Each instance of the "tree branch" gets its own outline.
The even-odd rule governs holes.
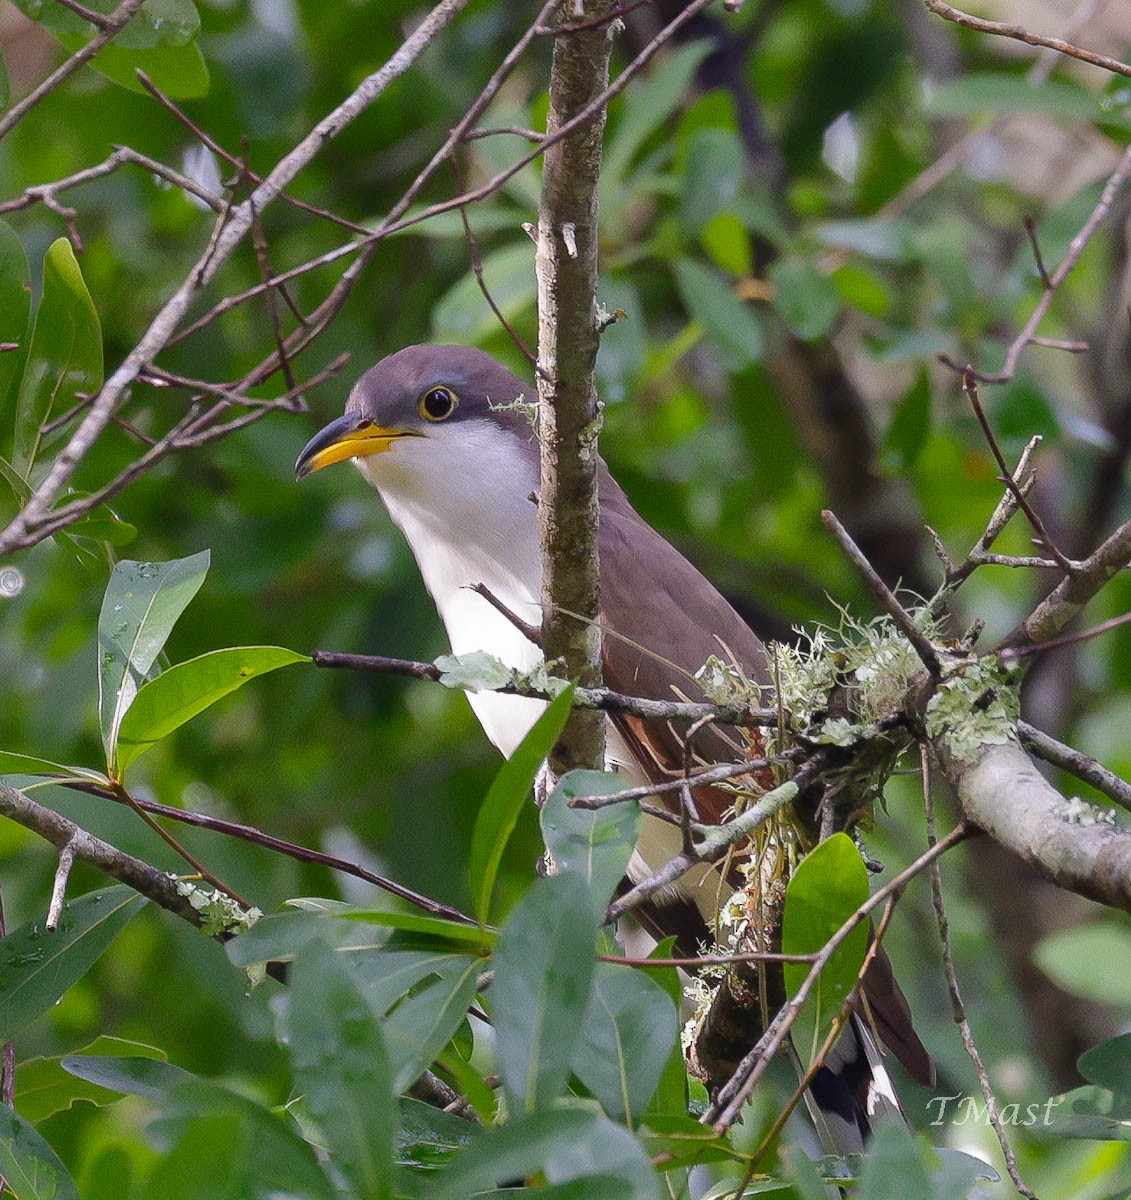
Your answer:
[[[547,661],[562,661],[566,676],[585,687],[599,687],[602,678],[598,541],[597,452],[600,412],[594,372],[600,338],[596,313],[598,237],[598,189],[606,111],[603,106],[575,133],[550,145],[545,154],[536,243],[539,325],[537,376],[541,457],[538,519],[542,558],[542,644]],[[601,20],[613,6],[609,0],[583,0],[572,12],[580,21],[566,31],[560,9],[551,69],[547,137],[552,136],[591,104],[608,86],[611,32]],[[576,767],[604,767],[604,718],[581,709],[572,713],[549,761],[558,775]]]

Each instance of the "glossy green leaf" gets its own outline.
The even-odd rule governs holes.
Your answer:
[[[67,525],[68,535],[107,543],[115,547],[122,547],[135,540],[138,532],[136,526],[124,520],[107,505],[99,505],[89,514]],[[69,494],[67,500],[75,499],[74,494]]]
[[[725,1136],[718,1135],[710,1125],[705,1125],[688,1114],[686,1108],[680,1113],[663,1114],[649,1113],[639,1134],[652,1160],[662,1157],[661,1169],[668,1170],[702,1163],[742,1159],[741,1153],[729,1144]]]
[[[829,939],[869,896],[867,871],[852,838],[839,832],[816,846],[801,862],[787,885],[782,928],[782,952],[789,954],[809,954],[821,951]],[[794,1027],[793,1041],[804,1063],[810,1062],[854,985],[868,946],[868,925],[862,921],[833,953],[818,979]],[[809,964],[784,964],[786,991],[790,997],[795,996],[809,974]]]
[[[135,50],[161,45],[177,46],[185,44],[198,34],[200,23],[199,15],[192,0],[145,0],[140,9],[114,39],[118,44]],[[93,37],[97,31],[94,25],[72,10],[50,0],[14,0],[15,6],[56,35],[62,34],[77,35],[80,46]],[[85,0],[86,7],[93,12],[108,16],[117,6],[119,0]]]
[[[540,879],[520,902],[499,939],[491,997],[495,1022],[498,1064],[512,1113],[529,1112],[549,1106],[565,1089],[574,1052],[588,1006],[594,966],[597,919],[585,881],[571,874],[564,873]]]
[[[419,1194],[422,1200],[466,1200],[500,1184],[541,1173],[551,1188],[583,1180],[589,1181],[593,1197],[625,1196],[626,1200],[660,1200],[660,1183],[639,1142],[630,1132],[592,1111],[564,1108],[530,1114],[482,1135]],[[538,1195],[554,1195],[551,1190]],[[572,1194],[583,1196],[584,1190]]]
[[[489,921],[496,877],[505,847],[511,836],[540,766],[552,749],[569,715],[573,691],[571,687],[552,701],[511,756],[500,768],[479,810],[473,831],[469,855],[474,914],[484,925]]]
[[[675,273],[680,295],[690,315],[702,325],[705,331],[718,345],[730,370],[737,370],[760,359],[763,349],[763,337],[761,327],[752,309],[734,295],[730,283],[721,273],[695,259],[683,258],[675,263]]]
[[[209,566],[210,554],[207,550],[188,557],[167,562],[138,562],[126,559],[116,564],[105,592],[98,627],[100,725],[110,774],[116,776],[116,750],[120,726],[182,612],[201,587]]]
[[[17,397],[12,465],[21,476],[28,478],[43,445],[43,425],[73,407],[80,393],[96,393],[103,381],[103,355],[100,322],[72,248],[67,238],[56,239],[44,257],[42,294],[35,318],[26,364]]]
[[[429,935],[438,939],[468,944],[484,950],[495,941],[495,933],[478,925],[472,925],[412,912],[393,912],[352,908],[341,914],[341,918],[362,923],[379,925],[388,928]]]
[[[244,969],[272,961],[291,961],[308,942],[320,938],[332,945],[341,945],[356,939],[357,933],[347,922],[324,919],[348,911],[349,906],[343,902],[320,898],[315,901],[292,901],[280,911],[265,916],[248,929],[226,943],[225,951],[232,964]]]
[[[10,457],[13,442],[14,416],[8,402],[9,393],[22,374],[27,353],[31,290],[30,270],[20,238],[7,223],[0,221],[0,343],[16,343],[20,349],[0,352],[0,452]]]
[[[77,1054],[65,1056],[59,1061],[61,1066],[69,1075],[105,1090],[155,1101],[164,1099],[174,1088],[196,1078],[191,1073],[176,1065],[153,1057],[133,1055],[122,1056]]]
[[[569,802],[577,796],[608,795],[624,790],[624,780],[614,773],[578,770],[564,776],[547,799],[540,813],[540,821],[546,847],[558,869],[579,875],[587,882],[595,905],[605,907],[625,872],[639,837],[641,817],[638,803],[629,801],[596,809],[571,808]]]
[[[398,1103],[400,1118],[396,1132],[396,1159],[399,1166],[429,1170],[434,1170],[454,1154],[470,1145],[480,1134],[480,1128],[473,1122],[409,1097],[402,1097]]]
[[[313,1147],[300,1136],[289,1116],[276,1114],[258,1102],[211,1083],[197,1080],[175,1086],[164,1102],[162,1115],[149,1126],[152,1133],[166,1148],[144,1194],[147,1200],[169,1200],[170,1196],[195,1200],[263,1198],[274,1196],[300,1197],[304,1200],[340,1200],[340,1195],[320,1167]],[[223,1171],[214,1171],[217,1158]]]
[[[287,1045],[294,1068],[296,1085],[304,1093],[306,1109],[318,1124],[334,1162],[358,1196],[373,1200],[386,1200],[393,1195],[393,1142],[397,1121],[390,1066],[377,1020],[344,965],[330,947],[318,941],[309,944],[296,959],[293,970],[291,995],[286,1014]]]
[[[0,776],[8,775],[59,776],[83,779],[98,784],[108,784],[106,777],[98,772],[81,767],[58,763],[47,759],[6,751],[0,751]]]
[[[268,646],[250,646],[216,650],[173,666],[142,686],[121,721],[117,740],[116,761],[119,775],[148,749],[194,717],[256,677],[295,663],[311,661],[309,657],[284,648]]]
[[[39,1122],[80,1102],[101,1106],[116,1102],[121,1097],[121,1089],[112,1090],[81,1078],[63,1066],[64,1060],[74,1056],[35,1057],[18,1063],[16,1070],[16,1106],[21,1115],[31,1122]],[[130,1054],[163,1061],[165,1052],[146,1044],[109,1036],[102,1036],[75,1054],[79,1057],[116,1054],[121,1055]]]
[[[572,1061],[572,1070],[601,1104],[608,1115],[633,1127],[639,1120],[658,1085],[678,1030],[677,1009],[663,988],[643,973],[626,966],[601,962],[596,966],[588,1010]]]
[[[84,976],[114,938],[148,901],[131,888],[119,885],[88,893],[65,905],[57,930],[46,932],[42,919],[34,920],[0,939],[0,1042],[6,1041],[55,1004],[70,987]]]
[[[79,1200],[79,1192],[62,1162],[51,1147],[28,1121],[6,1107],[0,1105],[0,1176],[5,1182],[5,1193],[17,1200]]]
[[[835,284],[809,260],[795,257],[781,257],[769,267],[768,278],[773,288],[773,305],[794,334],[804,340],[812,340],[827,335],[832,328],[840,307],[840,300]]]
[[[146,92],[136,76],[141,69],[162,92],[177,100],[201,98],[209,92],[210,74],[204,57],[198,45],[193,42],[182,46],[160,46],[145,50],[126,49],[113,43],[103,48],[91,63],[92,68],[119,86],[134,92]],[[67,49],[78,50],[84,43],[84,39],[58,34],[58,39]]]

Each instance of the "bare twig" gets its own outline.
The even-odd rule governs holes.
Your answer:
[[[110,13],[102,18],[100,30],[96,36],[78,51],[65,60],[61,65],[19,102],[11,106],[0,120],[0,139],[7,135],[27,113],[88,62],[121,32],[141,7],[144,0],[124,0]]]
[[[72,846],[74,856],[133,888],[159,905],[197,926],[201,924],[200,914],[177,889],[176,881],[171,876],[99,839],[54,811],[39,804],[7,785],[0,784],[0,814],[31,830],[60,850],[68,845]]]
[[[574,694],[574,705],[581,708],[629,714],[652,720],[697,720],[709,714],[719,723],[734,725],[755,725],[776,724],[776,710],[735,705],[716,705],[706,702],[684,702],[655,700],[629,696],[604,689],[576,688]],[[321,668],[363,670],[439,682],[444,674],[435,664],[387,657],[315,651],[312,656],[315,665]],[[540,688],[517,681],[494,690],[507,694],[547,700],[553,699],[553,695]]]
[[[802,751],[793,751],[774,759],[757,759],[707,768],[693,773],[685,779],[684,777],[627,788],[611,794],[573,797],[569,802],[569,807],[585,809],[597,809],[634,800],[639,800],[662,793],[680,790],[687,782],[696,787],[737,778],[769,767],[796,756]]]
[[[1018,722],[1018,734],[1023,744],[1036,756],[1087,783],[1124,808],[1131,812],[1131,784],[1080,751],[1061,742],[1026,722]]]
[[[986,1106],[987,1116],[1000,1145],[1010,1177],[1018,1192],[1032,1200],[1037,1200],[1035,1194],[1024,1182],[1020,1174],[1015,1155],[1001,1120],[992,1086],[969,1024],[962,999],[949,938],[949,924],[943,901],[940,866],[937,858],[930,863],[929,872],[933,904],[936,914],[943,967],[955,1022],[959,1027],[964,1047],[976,1073]],[[928,748],[924,744],[921,748],[921,771],[928,844],[933,848],[937,841],[929,756]]]
[[[1015,649],[1008,648],[1001,651],[1001,657],[1006,660],[1013,659],[1063,646],[1085,642],[1115,629],[1131,623],[1131,613],[1126,613],[1100,623],[1080,632],[1052,639],[1037,645],[1019,647]]]
[[[1116,59],[1090,51],[1062,40],[1034,33],[1018,25],[984,19],[959,10],[941,0],[925,0],[926,7],[935,14],[962,27],[986,34],[1017,40],[1031,46],[1044,48],[1118,75],[1131,77],[1131,66]]]
[[[246,235],[254,219],[318,153],[320,149],[365,110],[416,61],[441,30],[464,8],[468,0],[440,0],[384,65],[366,79],[287,153],[246,201],[232,209],[228,220],[218,226],[216,236],[183,282],[161,308],[138,343],[106,381],[97,398],[24,507],[0,535],[0,555],[26,543],[26,539],[49,515],[54,501],[107,424],[126,390],[169,340],[198,292],[208,283]],[[141,0],[127,0],[136,5]]]
[[[512,610],[502,601],[482,582],[471,584],[469,589],[479,595],[484,599],[511,623],[529,642],[541,649],[541,631],[539,627],[525,621]]]
[[[845,528],[830,510],[823,510],[821,516],[823,524],[833,535],[847,558],[877,600],[911,644],[931,675],[937,677],[942,673],[942,666],[934,647],[910,614],[879,576],[852,539]]]
[[[1078,564],[1070,560],[1061,552],[1049,533],[1039,515],[1027,499],[1026,491],[1020,487],[1010,471],[999,443],[992,429],[980,400],[975,372],[968,363],[962,373],[964,392],[968,398],[989,447],[1001,473],[1001,478],[1012,495],[1016,504],[1023,512],[1039,538],[1040,542],[1064,572],[1070,575],[1080,568]]]
[[[1059,287],[1074,267],[1099,226],[1109,213],[1116,198],[1131,175],[1131,145],[1129,145],[1106,183],[1099,200],[1082,227],[1073,238],[1063,259],[1048,279],[1041,296],[1024,327],[1008,348],[1001,371],[995,374],[972,371],[973,378],[983,383],[992,384],[1008,382],[1015,374],[1020,357],[1025,348],[1036,340],[1039,325],[1048,311]],[[938,360],[962,375],[971,370],[968,364],[961,364],[942,353]],[[940,0],[928,0],[930,6]]]

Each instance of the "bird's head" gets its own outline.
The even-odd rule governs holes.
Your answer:
[[[326,426],[308,442],[296,461],[297,478],[346,459],[361,459],[397,449],[397,445],[423,438],[448,446],[487,435],[531,440],[531,416],[535,399],[533,391],[486,352],[461,346],[415,345],[385,357],[363,375],[351,391],[344,415]]]

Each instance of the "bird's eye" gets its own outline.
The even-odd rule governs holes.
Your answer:
[[[436,422],[445,420],[454,412],[459,402],[458,396],[449,388],[445,386],[435,386],[427,390],[421,395],[418,406],[420,414],[425,420]]]

